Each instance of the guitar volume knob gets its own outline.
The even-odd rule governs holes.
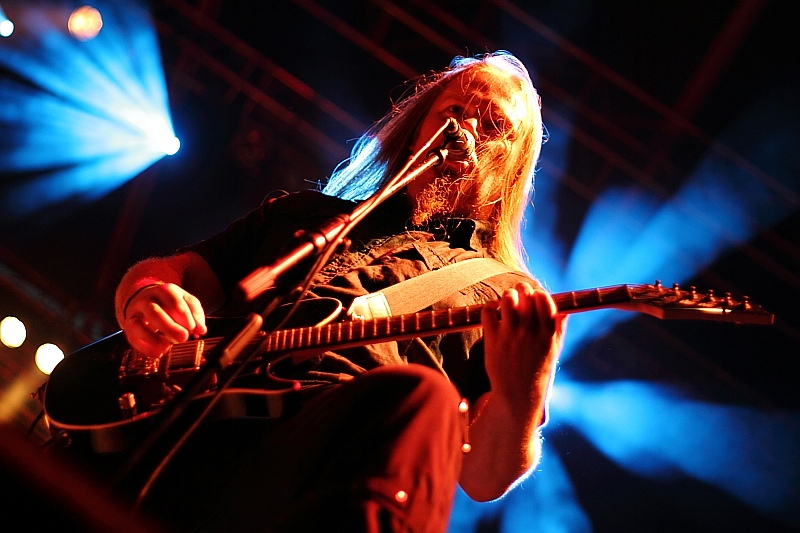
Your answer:
[[[118,399],[118,403],[122,417],[125,419],[133,418],[137,414],[136,399],[134,394],[130,392],[122,394]]]

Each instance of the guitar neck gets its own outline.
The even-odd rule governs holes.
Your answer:
[[[263,354],[290,353],[296,359],[324,351],[454,332],[481,327],[482,305],[432,310],[379,318],[338,321],[322,325],[288,328],[267,333],[261,331],[247,343],[252,347],[257,347]],[[657,282],[653,285],[622,285],[552,294],[558,313],[568,314],[601,309],[617,309],[648,314],[660,319],[671,319],[717,321],[741,324],[772,324],[774,316],[760,307],[752,305],[747,298],[735,302],[728,294],[718,298],[711,290],[701,295],[692,288],[687,291],[681,290],[676,286],[667,289]],[[215,348],[222,338],[208,338],[176,344],[171,348],[168,366],[171,370],[197,368],[200,355]],[[131,376],[152,374],[152,359],[133,352],[123,365],[122,374]]]
[[[676,287],[668,289],[657,283],[653,285],[623,285],[552,294],[559,313],[566,314],[608,308],[612,308],[645,313],[663,319],[711,320],[737,323],[772,324],[773,315],[749,304],[746,299],[741,302],[735,301],[728,296],[717,298],[712,293],[698,294],[692,289],[684,292]],[[300,351],[308,349],[324,349],[343,348],[393,340],[402,340],[421,336],[459,331],[480,327],[480,317],[483,304],[456,308],[439,309],[372,319],[337,322],[322,326],[303,327],[276,331],[267,336],[261,347],[267,352]]]

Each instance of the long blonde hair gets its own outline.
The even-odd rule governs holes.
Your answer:
[[[352,200],[360,200],[368,197],[400,170],[407,160],[409,149],[419,125],[448,82],[456,76],[487,72],[501,79],[503,87],[509,87],[508,80],[512,80],[515,100],[525,111],[524,118],[514,131],[508,132],[508,137],[501,152],[495,150],[487,160],[482,160],[492,171],[501,174],[499,200],[494,206],[491,218],[495,224],[495,231],[488,245],[490,255],[514,268],[527,271],[525,254],[521,237],[521,227],[532,189],[535,166],[540,154],[543,137],[540,99],[526,68],[514,55],[504,50],[471,57],[457,56],[445,70],[425,75],[410,81],[410,87],[382,119],[378,121],[357,140],[348,159],[338,165],[322,190],[326,194]]]

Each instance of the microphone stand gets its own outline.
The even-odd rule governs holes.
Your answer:
[[[259,350],[257,346],[243,358],[239,357],[260,331],[265,319],[289,296],[294,295],[295,304],[301,300],[318,271],[324,266],[348,233],[381,203],[431,167],[441,165],[451,153],[464,151],[450,146],[458,141],[451,136],[445,135],[445,141],[439,148],[429,149],[432,144],[441,134],[458,126],[454,119],[449,120],[416,152],[396,175],[370,197],[358,204],[350,214],[333,217],[314,230],[308,231],[301,230],[295,236],[302,242],[270,265],[257,268],[237,285],[238,296],[249,303],[271,288],[279,289],[260,313],[249,313],[240,327],[222,339],[205,357],[206,361],[184,387],[158,413],[154,429],[144,438],[117,472],[113,484],[120,485],[134,470],[150,451],[164,439],[168,432],[185,413],[188,406],[202,393],[207,392],[209,383],[235,361],[241,360],[239,366],[217,385],[213,395],[204,408],[186,428],[155,467],[139,491],[132,511],[136,512],[160,473],[211,411],[223,392],[254,359]],[[314,255],[317,259],[302,283],[292,289],[282,282],[283,276]],[[423,153],[427,153],[425,160],[418,166],[409,171]],[[278,323],[271,331],[281,328]]]
[[[455,149],[450,146],[462,142],[453,133],[453,129],[461,129],[455,119],[450,118],[409,160],[393,179],[389,181],[370,197],[358,204],[349,215],[340,215],[331,219],[315,231],[309,232],[299,235],[306,241],[280,258],[275,263],[257,269],[240,281],[237,287],[239,297],[247,301],[253,300],[274,286],[280,276],[313,254],[320,254],[324,249],[334,250],[350,230],[381,203],[404,187],[429,168],[441,165],[453,151],[464,152],[463,148],[459,146]],[[430,149],[431,143],[444,133],[446,142],[435,149]],[[418,160],[422,153],[427,153],[426,159],[410,173],[409,169]]]

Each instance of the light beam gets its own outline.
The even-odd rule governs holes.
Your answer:
[[[158,42],[146,3],[142,1],[121,2],[96,2],[92,5],[103,17],[103,31],[91,40],[81,41],[72,37],[66,27],[67,4],[15,3],[15,19],[22,30],[5,44],[0,61],[0,98],[0,128],[7,133],[0,145],[0,170],[6,178],[0,186],[0,211],[5,218],[17,219],[69,200],[89,201],[110,192],[168,154],[174,154],[180,146],[171,122]]]
[[[791,524],[800,525],[800,509],[796,505],[800,497],[800,414],[776,412],[701,402],[686,396],[684,392],[660,384],[626,381],[592,384],[563,381],[556,387],[551,405],[552,411],[559,421],[578,428],[598,449],[621,466],[644,477],[667,478],[682,474],[717,487],[768,515]]]
[[[732,147],[761,172],[756,173],[731,160],[728,151],[713,146],[682,187],[669,198],[659,198],[644,189],[633,186],[610,188],[597,198],[586,215],[572,249],[568,249],[556,238],[555,193],[556,176],[537,176],[536,209],[532,234],[524,239],[531,258],[529,267],[555,292],[619,284],[663,282],[667,285],[689,279],[724,253],[750,239],[755,233],[780,221],[800,206],[797,193],[800,177],[792,170],[799,167],[796,146],[800,145],[800,135],[794,123],[786,120],[794,112],[792,88],[777,83],[773,91],[745,110],[720,138],[721,143]],[[631,317],[631,313],[612,311],[572,315],[562,357],[563,363],[585,343],[601,336]],[[558,161],[566,158],[566,148],[558,140],[568,138],[568,132],[551,128],[551,137],[544,156]],[[755,136],[753,131],[766,131],[769,135]]]

